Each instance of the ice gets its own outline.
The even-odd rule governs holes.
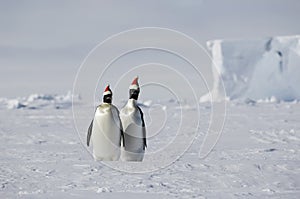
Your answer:
[[[212,91],[215,101],[221,100],[226,98],[231,100],[238,99],[245,99],[260,100],[270,98],[269,102],[284,101],[292,101],[296,99],[300,99],[300,80],[299,76],[300,72],[300,35],[293,36],[281,36],[262,39],[244,40],[217,40],[206,42],[211,53],[213,60],[214,85]],[[211,95],[207,94],[200,99],[200,102],[210,101]],[[226,94],[222,93],[222,83],[224,83]]]
[[[17,109],[26,107],[27,106],[23,104],[19,101],[21,100],[16,99],[13,99],[9,100],[6,101],[4,99],[4,103],[8,104],[7,105],[7,108],[10,109]]]
[[[142,104],[147,107],[150,107],[152,104],[152,100],[147,100],[142,103]]]
[[[50,108],[54,108],[58,109],[63,108],[63,109],[70,108],[72,104],[72,94],[70,91],[66,93],[68,94],[62,95],[57,95],[37,94],[32,94],[27,97],[19,97],[15,99],[11,99],[1,98],[0,101],[0,108],[3,109],[35,109]],[[74,96],[74,103],[76,103],[80,101],[80,96],[78,95],[79,96]]]

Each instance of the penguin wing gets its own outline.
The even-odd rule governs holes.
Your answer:
[[[145,150],[146,146],[147,148],[146,134],[146,129],[147,128],[143,127],[143,137],[144,145],[143,149]]]
[[[120,122],[120,130],[121,136],[120,143],[120,147],[122,142],[123,143],[123,147],[125,147],[125,143],[124,130],[123,129],[121,119]]]
[[[89,146],[92,133],[93,125],[93,120],[92,120],[90,125],[88,129],[87,140],[87,146]],[[98,107],[102,106],[100,105],[98,105],[95,110],[95,114],[96,112]]]
[[[92,120],[90,125],[88,129],[87,140],[87,145],[88,147],[90,143],[90,139],[92,134],[93,123],[93,120]]]
[[[143,136],[143,140],[144,144],[143,148],[145,151],[146,146],[147,148],[146,133],[146,128],[144,119],[144,115],[140,107],[138,107],[139,112],[140,112],[142,123]]]

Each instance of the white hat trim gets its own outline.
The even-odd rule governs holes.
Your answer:
[[[103,94],[103,96],[106,95],[112,94],[111,91],[105,91]]]
[[[135,83],[134,85],[130,85],[129,89],[138,89],[139,88]]]

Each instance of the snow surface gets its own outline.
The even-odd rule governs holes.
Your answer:
[[[231,99],[250,99],[254,100],[276,98],[277,100],[292,101],[290,100],[300,99],[300,80],[299,76],[300,72],[300,35],[294,36],[284,36],[261,39],[245,40],[216,40],[207,42],[208,48],[211,52],[213,60],[214,85],[212,91],[215,101],[226,98]],[[209,93],[200,99],[201,102],[210,101]],[[222,91],[222,83],[224,83],[226,94]]]
[[[0,198],[131,198],[233,198],[299,198],[300,192],[300,104],[296,102],[264,103],[251,103],[229,102],[224,130],[220,140],[214,149],[206,159],[200,159],[198,153],[205,134],[205,130],[209,124],[211,105],[206,103],[200,104],[200,124],[194,142],[188,150],[172,164],[165,168],[143,173],[126,173],[111,168],[99,162],[95,162],[83,144],[74,127],[72,112],[71,108],[57,109],[51,96],[46,107],[35,105],[36,109],[28,109],[30,102],[23,108],[8,109],[4,106],[0,110],[0,141],[1,155],[0,180],[1,184]],[[156,106],[157,102],[153,101],[147,101],[147,106],[142,107],[145,113],[146,123],[151,130],[153,124],[157,124],[156,119],[163,121],[165,116],[159,111],[164,110],[170,115],[170,121],[166,123],[162,131],[148,139],[147,153],[157,150],[166,142],[171,142],[170,136],[176,127],[182,111],[193,113],[198,112],[193,104],[185,104],[181,109],[176,101],[172,100],[160,102],[160,106]],[[77,103],[76,107],[85,113],[88,105]],[[191,135],[188,123],[182,130],[187,137]],[[26,98],[25,102],[36,101],[39,96]],[[169,158],[172,154],[161,151],[162,156]],[[118,102],[116,106],[121,107],[124,103]],[[179,142],[174,151],[181,147]],[[155,164],[160,165],[159,161],[154,159]],[[190,126],[194,125],[190,118]]]

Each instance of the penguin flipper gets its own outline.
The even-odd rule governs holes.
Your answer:
[[[143,127],[143,140],[144,144],[143,148],[145,151],[146,146],[147,148],[146,134],[146,129],[147,128]]]
[[[125,141],[124,130],[123,129],[121,119],[120,122],[120,131],[121,135],[120,140],[120,147],[122,142],[123,143],[123,147],[125,147]]]
[[[140,107],[138,107],[138,109],[140,113],[142,121],[143,133],[143,144],[144,144],[143,148],[145,151],[146,146],[147,148],[146,133],[146,128],[144,119],[144,115]]]
[[[87,146],[89,146],[92,133],[93,124],[93,120],[92,120],[90,125],[88,129],[87,140]]]

